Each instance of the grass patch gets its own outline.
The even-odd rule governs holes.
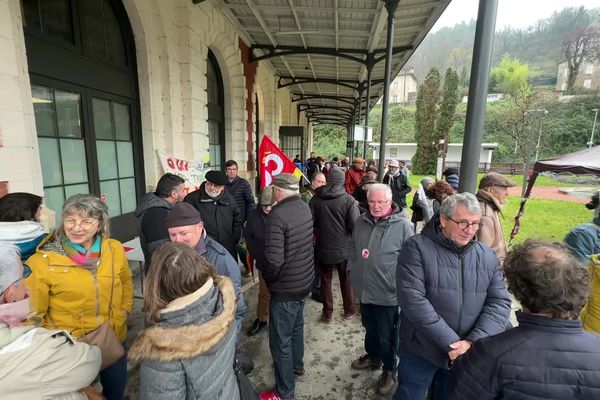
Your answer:
[[[541,175],[537,177],[534,187],[541,187],[539,186],[548,187],[592,187],[595,185],[585,184],[579,184],[575,183],[563,182],[549,178]],[[417,188],[421,179],[426,175],[417,175],[409,174],[409,181],[412,188]],[[523,183],[523,175],[505,175],[506,177],[515,182],[517,187],[522,187]],[[485,174],[480,173],[478,176],[478,183]],[[432,178],[436,177],[433,175],[427,175]]]
[[[518,243],[532,237],[562,242],[566,234],[574,227],[582,223],[591,222],[592,214],[583,204],[558,200],[529,199],[526,204],[524,216],[521,220],[520,230],[513,242]],[[520,196],[508,196],[509,203],[504,206],[503,211],[504,218],[502,222],[506,240],[508,241],[514,224],[514,219],[517,214],[520,203]],[[579,186],[574,184],[556,181],[541,175],[536,182],[535,186],[566,187]],[[407,196],[408,205],[412,205],[412,199],[415,191],[423,177],[422,175],[410,175],[409,180],[414,192]],[[523,184],[522,176],[507,176],[516,182],[518,187]],[[478,174],[478,181],[484,175]],[[589,186],[591,185],[578,185],[581,186]]]
[[[520,230],[514,240],[515,243],[520,243],[527,239],[532,237],[562,242],[566,234],[574,227],[582,223],[590,222],[592,218],[592,213],[582,204],[557,200],[529,199],[526,204],[525,212],[521,220]],[[516,196],[508,196],[509,203],[504,206],[503,211],[504,218],[503,222],[503,228],[506,240],[508,241],[514,224],[514,218],[517,214],[520,203],[520,198]]]

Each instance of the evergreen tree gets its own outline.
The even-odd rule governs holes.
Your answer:
[[[437,153],[435,141],[435,124],[438,108],[438,104],[440,84],[440,74],[436,67],[432,67],[427,76],[424,83],[419,89],[417,99],[415,121],[415,137],[417,144],[417,149],[412,161],[414,174],[432,174],[435,170],[435,162],[437,157]]]
[[[436,122],[434,141],[439,144],[439,140],[444,139],[447,144],[448,142],[450,129],[451,129],[454,123],[454,116],[459,99],[458,90],[458,74],[452,68],[448,68],[445,75],[443,90],[443,99],[440,108],[440,113]],[[435,172],[436,160],[434,157],[433,162],[433,170]]]

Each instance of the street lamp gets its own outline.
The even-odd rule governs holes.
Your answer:
[[[590,148],[593,146],[594,140],[594,134],[598,112],[600,109],[596,108],[591,110],[591,111],[595,112],[595,115],[592,130],[590,140],[587,144],[588,144],[588,148]]]

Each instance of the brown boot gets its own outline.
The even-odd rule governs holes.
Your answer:
[[[380,361],[375,361],[369,358],[368,354],[364,354],[364,355],[353,361],[352,360],[351,366],[353,369],[360,370],[365,370],[367,369],[376,370],[380,368],[382,364]]]
[[[384,370],[380,376],[377,382],[376,386],[376,390],[379,395],[385,396],[391,394],[397,382],[393,372],[387,371]]]

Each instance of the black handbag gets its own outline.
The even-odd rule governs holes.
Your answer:
[[[252,386],[248,378],[241,368],[241,364],[236,356],[234,360],[234,369],[239,389],[240,395],[240,400],[258,400],[258,395]]]

